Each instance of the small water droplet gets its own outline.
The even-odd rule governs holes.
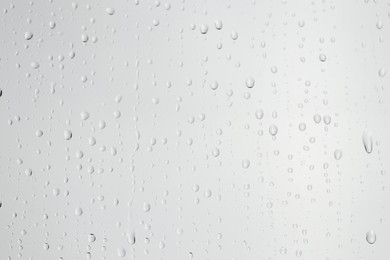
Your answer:
[[[380,77],[384,77],[385,76],[387,72],[385,68],[382,68],[378,70],[378,74]]]
[[[321,116],[319,114],[315,114],[313,120],[314,118],[314,122],[318,124],[321,122]]]
[[[306,129],[306,124],[302,122],[299,124],[299,130],[301,131],[305,131]]]
[[[117,249],[117,255],[120,257],[125,257],[126,255],[126,250],[122,247],[121,247]]]
[[[115,9],[113,8],[108,7],[110,8],[106,8],[106,13],[109,15],[114,15],[115,11]]]
[[[337,149],[334,151],[334,157],[336,160],[340,160],[343,154],[343,152],[341,150]]]
[[[373,150],[373,140],[372,135],[370,131],[365,130],[363,133],[362,138],[363,143],[365,150],[367,153],[371,153]]]
[[[49,23],[49,27],[50,29],[54,29],[56,27],[56,23],[54,21],[50,21]]]
[[[133,230],[132,233],[131,231],[129,235],[129,233],[127,234],[128,240],[128,242],[132,245],[134,245],[136,242],[136,238],[135,233]]]
[[[219,85],[217,81],[214,81],[210,84],[210,88],[213,90],[219,89],[218,88]]]
[[[42,137],[43,135],[43,131],[41,130],[37,130],[35,134],[37,137]]]
[[[149,212],[151,209],[151,205],[149,203],[145,203],[144,202],[143,207],[144,212]]]
[[[220,154],[220,150],[218,148],[214,148],[212,151],[212,153],[214,157],[218,157]]]
[[[200,27],[200,31],[202,34],[206,34],[208,31],[208,25],[204,24],[203,23]]]
[[[81,37],[82,42],[86,43],[86,41],[87,43],[89,39],[88,35],[84,34],[82,34]]]
[[[29,32],[25,32],[24,36],[26,40],[31,40],[33,37],[33,33],[28,31]]]
[[[319,59],[321,62],[325,62],[327,60],[327,56],[326,55],[322,53],[322,54],[319,55]]]
[[[88,242],[91,243],[95,242],[96,240],[96,236],[92,233],[91,232],[88,236]]]
[[[246,86],[249,88],[253,88],[255,84],[255,80],[254,79],[250,77],[251,78],[247,78],[245,82]]]
[[[85,121],[86,120],[89,118],[89,113],[85,111],[81,112],[80,115],[81,119]]]
[[[232,41],[233,40],[237,40],[238,38],[238,33],[236,31],[232,31],[231,34]]]
[[[272,124],[269,128],[269,133],[273,136],[274,136],[278,133],[278,129],[276,125]]]
[[[75,210],[75,215],[77,216],[81,216],[83,213],[83,209],[79,207],[78,206]]]
[[[248,169],[250,165],[250,161],[247,159],[246,159],[242,161],[242,166],[244,169]]]
[[[221,20],[215,20],[215,27],[217,30],[221,30],[223,26],[223,24]]]
[[[264,115],[264,111],[262,109],[258,109],[257,111],[256,109],[255,115],[258,120],[261,120],[262,119]]]
[[[66,140],[70,140],[72,137],[72,132],[69,130],[65,130],[64,133],[64,137]]]
[[[38,62],[34,61],[35,62],[31,62],[30,66],[34,69],[38,69],[40,66]]]

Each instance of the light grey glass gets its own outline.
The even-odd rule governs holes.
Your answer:
[[[213,260],[314,260],[389,259],[390,235],[390,74],[390,2],[386,0],[266,0],[262,1],[246,0],[109,0],[0,0],[0,260],[106,259]]]

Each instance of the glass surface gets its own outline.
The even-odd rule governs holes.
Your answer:
[[[382,260],[389,258],[390,234],[390,46],[390,2],[379,0],[267,0],[261,1],[181,0],[73,0],[0,0],[0,259],[63,260],[87,259],[220,260],[353,260]]]

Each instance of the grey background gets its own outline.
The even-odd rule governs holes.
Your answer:
[[[149,1],[145,0],[79,1],[42,1],[2,0],[0,19],[0,146],[0,259],[265,259],[368,259],[386,259],[390,243],[389,194],[389,75],[390,2],[366,0],[320,1],[245,1]],[[363,132],[372,137],[372,153],[366,153],[363,143]],[[367,243],[365,234],[371,230],[376,234],[375,244]],[[250,77],[256,81],[252,89],[245,83]],[[315,123],[314,115],[320,115],[322,121]],[[73,134],[69,140],[65,137],[68,130]],[[255,117],[260,109],[265,115]],[[89,119],[82,118],[86,111]]]

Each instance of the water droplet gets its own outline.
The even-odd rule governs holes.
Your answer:
[[[238,38],[238,33],[236,31],[232,31],[231,34],[232,41],[233,40],[237,40]]]
[[[373,140],[372,135],[370,131],[365,130],[363,133],[362,138],[363,143],[365,150],[367,153],[371,153],[373,150]]]
[[[121,116],[121,112],[119,110],[115,110],[113,113],[114,117],[116,118],[120,118]]]
[[[206,34],[208,31],[208,25],[204,24],[203,23],[200,27],[200,31],[202,34]]]
[[[131,245],[134,245],[136,242],[136,238],[134,230],[133,232],[127,233],[128,241]]]
[[[96,236],[94,234],[90,233],[88,236],[88,242],[91,243],[95,242],[96,240]]]
[[[88,35],[84,34],[82,34],[81,37],[82,42],[86,43],[86,41],[87,43],[89,39]]]
[[[254,79],[250,77],[251,78],[247,78],[245,82],[246,86],[249,88],[253,88],[255,84],[255,80]]]
[[[334,151],[334,157],[336,160],[340,160],[343,154],[343,152],[341,150],[337,149]]]
[[[81,119],[85,121],[86,120],[89,118],[89,113],[85,111],[81,112],[80,115]]]
[[[321,62],[325,62],[327,60],[327,56],[326,55],[322,53],[322,54],[319,55],[319,59]]]
[[[258,109],[257,111],[256,109],[255,115],[258,120],[261,120],[262,119],[264,115],[264,111],[262,109]]]
[[[378,28],[379,30],[383,28],[383,22],[381,21],[377,21],[376,26],[377,30]]]
[[[33,37],[33,33],[28,31],[27,33],[26,31],[24,36],[26,40],[31,40]]]
[[[121,247],[117,249],[117,255],[120,257],[125,257],[126,255],[126,250],[122,247]]]
[[[210,84],[210,88],[213,90],[219,89],[218,88],[219,85],[217,81],[214,81]]]
[[[115,9],[113,8],[109,8],[111,7],[107,8],[106,9],[106,13],[109,15],[113,15],[115,13]]]
[[[276,125],[272,124],[269,128],[269,133],[273,136],[274,136],[278,133],[278,129]]]
[[[367,232],[366,235],[366,241],[370,244],[374,244],[376,241],[376,233],[372,230],[371,230]]]
[[[32,176],[32,169],[29,168],[25,170],[25,174],[28,176]]]
[[[56,188],[55,187],[52,191],[54,196],[58,196],[60,193],[60,189]]]
[[[64,137],[66,140],[70,140],[72,137],[72,132],[69,130],[65,130],[64,133]]]
[[[54,29],[56,27],[56,23],[54,21],[50,21],[49,23],[49,27],[50,29]]]
[[[220,154],[220,150],[218,148],[214,148],[212,151],[212,153],[214,157],[218,157]]]
[[[385,76],[387,72],[385,68],[381,68],[380,70],[379,68],[378,74],[380,77],[384,77]]]
[[[306,129],[306,124],[302,122],[299,124],[299,130],[301,131],[305,131]]]
[[[315,123],[319,124],[321,121],[321,116],[319,114],[315,114],[313,118]]]
[[[215,20],[215,24],[214,22],[215,26],[215,27],[217,30],[221,30],[223,26],[223,24],[221,20]]]
[[[242,161],[242,166],[244,169],[248,169],[250,165],[250,161],[247,159],[246,159]]]
[[[327,125],[329,125],[331,122],[331,117],[329,115],[325,115],[323,118],[324,123]]]
[[[151,205],[149,203],[145,203],[144,202],[143,207],[144,212],[149,212],[151,209]]]
[[[34,61],[35,62],[31,62],[30,66],[34,69],[38,69],[40,66],[38,62]]]
[[[37,137],[42,137],[43,135],[43,131],[41,130],[37,130],[35,134]]]
[[[75,210],[75,215],[77,216],[81,216],[83,213],[83,209],[79,207],[78,206]]]

